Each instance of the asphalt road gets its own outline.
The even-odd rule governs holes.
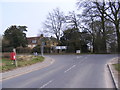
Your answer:
[[[111,59],[115,57],[117,57],[117,55],[49,55],[49,57],[51,57],[55,59],[55,62],[51,65],[45,68],[35,71],[29,73],[16,77],[6,80],[2,81],[2,88],[114,88],[114,84],[113,83],[109,72],[107,68],[106,63]]]

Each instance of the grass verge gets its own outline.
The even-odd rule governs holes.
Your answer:
[[[44,61],[44,57],[38,56],[35,57],[34,55],[33,58],[32,58],[29,60],[17,60],[18,67],[14,67],[16,66],[14,65],[12,60],[6,58],[2,58],[2,60],[0,60],[1,65],[0,66],[0,72],[4,72],[7,71],[21,67],[22,67],[34,64],[38,62],[40,62]]]
[[[113,64],[113,65],[118,72],[120,73],[120,64]]]

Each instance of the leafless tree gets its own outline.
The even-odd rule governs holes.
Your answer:
[[[114,24],[116,33],[117,35],[118,51],[120,54],[120,1],[118,0],[113,0],[115,1],[111,0],[108,0],[109,2],[108,1],[109,5],[108,3],[109,10],[106,12],[105,13],[110,21]]]
[[[47,17],[46,21],[42,24],[44,24],[44,31],[50,33],[54,34],[59,42],[61,36],[63,32],[62,30],[63,24],[65,20],[63,12],[59,10],[61,9],[57,8],[52,11],[54,12],[50,12]]]
[[[80,25],[81,22],[79,21],[81,21],[78,13],[77,15],[75,11],[71,11],[73,12],[69,12],[69,14],[65,17],[66,19],[66,23],[68,24],[67,27],[70,28],[74,28],[79,29]]]

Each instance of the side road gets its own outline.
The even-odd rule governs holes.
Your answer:
[[[120,83],[119,82],[120,78],[119,74],[117,70],[115,70],[115,66],[114,68],[113,64],[117,64],[119,59],[120,59],[120,56],[119,58],[115,58],[110,61],[107,65],[109,69],[111,75],[116,88],[119,89],[120,87]]]
[[[49,57],[45,57],[45,60],[42,62],[38,63],[28,66],[15,69],[7,72],[1,73],[0,74],[2,74],[2,78],[0,78],[0,81],[8,79],[21,75],[31,72],[36,70],[41,69],[50,65],[54,62],[54,59],[53,59]]]

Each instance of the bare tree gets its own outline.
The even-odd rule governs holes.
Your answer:
[[[77,3],[79,7],[79,9],[83,9],[83,11],[80,17],[82,20],[83,25],[82,25],[79,27],[83,30],[86,30],[90,33],[92,37],[92,41],[90,45],[92,45],[93,49],[93,53],[95,53],[96,47],[96,42],[95,42],[97,30],[96,32],[94,28],[95,28],[95,24],[94,26],[95,23],[93,22],[96,22],[96,18],[98,21],[98,18],[95,17],[99,14],[98,13],[96,9],[97,8],[93,6],[93,2],[89,1],[88,2],[80,1]]]
[[[98,11],[98,14],[100,15],[96,15],[100,17],[102,26],[102,32],[103,38],[102,36],[103,46],[103,50],[106,54],[107,50],[107,48],[106,44],[107,46],[106,39],[106,29],[105,28],[106,16],[105,12],[108,10],[107,3],[106,4],[105,0],[100,1],[102,2],[97,2],[98,1],[96,0],[97,1],[92,3],[96,4],[95,5]]]
[[[120,54],[120,1],[118,0],[116,0],[112,1],[114,0],[109,0],[109,6],[108,4],[109,10],[110,11],[106,12],[105,13],[110,21],[114,24],[116,33],[117,35],[118,51]]]
[[[97,20],[98,22],[98,19],[101,23],[101,29],[99,29],[101,33],[102,40],[101,43],[102,41],[102,46],[101,50],[106,53],[107,51],[107,37],[106,33],[107,35],[107,29],[109,28],[106,28],[106,21],[109,20],[111,20],[106,17],[112,18],[116,17],[114,16],[115,14],[113,13],[114,15],[111,15],[112,13],[113,12],[111,8],[110,10],[110,6],[109,8],[111,2],[109,3],[104,0],[103,0],[99,2],[98,1],[98,0],[94,1],[93,3],[93,1],[85,2],[82,1],[82,4],[80,0],[78,3],[77,3],[80,9],[80,7],[83,7],[84,11],[83,10],[83,14],[82,16],[84,17],[82,17],[84,21],[88,24],[89,23],[91,23],[91,29],[92,29],[91,31],[88,29],[93,37],[93,48],[94,46],[94,41],[95,35],[94,37],[94,32],[92,33],[90,32],[94,31],[93,28],[94,28],[92,24],[93,24],[93,22]],[[117,8],[114,8],[117,6],[113,6],[113,10],[117,10],[117,15],[119,12],[117,9]],[[118,27],[119,23],[118,19],[117,18],[117,29],[119,26]],[[119,7],[120,8],[119,6],[118,4],[118,9]],[[110,11],[111,13],[108,12]],[[109,15],[111,16],[108,16]],[[117,30],[118,32],[118,29]]]
[[[66,17],[66,23],[69,25],[66,27],[70,28],[74,28],[79,29],[80,25],[80,19],[79,14],[76,14],[75,11],[71,11],[73,12],[69,12],[69,13]]]
[[[57,8],[52,11],[54,12],[50,12],[47,17],[46,21],[43,23],[44,25],[45,30],[43,31],[54,34],[56,37],[58,41],[59,41],[62,34],[63,33],[62,28],[64,21],[65,21],[63,12],[58,9],[60,8]]]

